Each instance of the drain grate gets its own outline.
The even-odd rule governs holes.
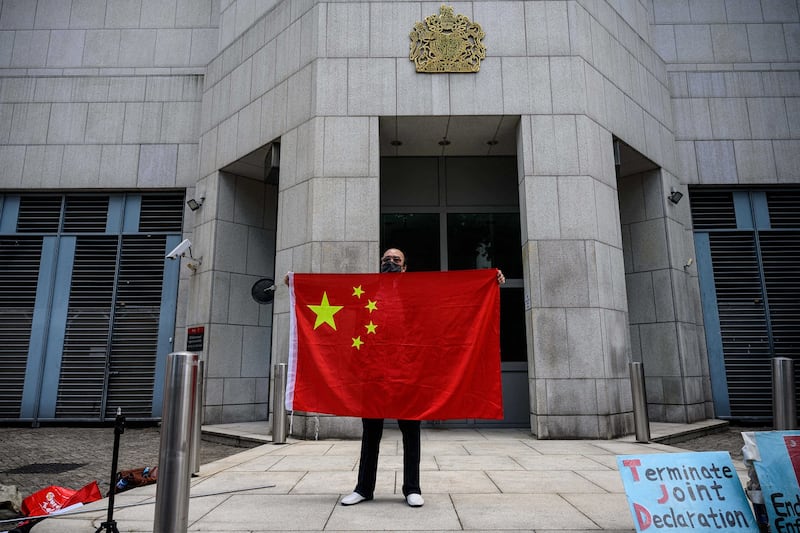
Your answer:
[[[85,466],[85,463],[34,463],[25,465],[4,471],[7,474],[57,474],[66,472]]]

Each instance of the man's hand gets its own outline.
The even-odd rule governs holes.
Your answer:
[[[501,285],[505,283],[506,279],[501,270],[498,269],[497,272],[497,283]]]

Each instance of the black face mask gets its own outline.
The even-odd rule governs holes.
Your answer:
[[[388,273],[401,272],[403,268],[398,264],[391,261],[381,262],[380,273]]]

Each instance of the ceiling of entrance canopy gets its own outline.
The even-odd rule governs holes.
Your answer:
[[[380,117],[380,132],[381,156],[427,156],[516,155],[516,132],[520,117],[514,116],[414,116],[410,117]]]
[[[384,156],[457,156],[516,155],[516,132],[520,120],[518,116],[434,116],[380,117],[380,153]],[[266,165],[270,158],[271,144],[267,144],[221,169],[230,173],[255,179],[266,179]],[[620,165],[617,170],[620,177],[658,168],[658,166],[624,142],[619,141]]]
[[[380,130],[381,155],[395,156],[457,156],[516,155],[516,132],[519,121],[519,116],[416,116],[412,117],[380,117]],[[269,143],[221,169],[226,172],[255,179],[265,179],[265,161],[270,151]]]

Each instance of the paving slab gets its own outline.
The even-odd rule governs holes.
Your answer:
[[[438,440],[426,440],[421,445],[421,456],[423,457],[447,455],[469,455],[469,453],[464,446],[467,442],[463,441],[453,441],[453,442]],[[360,441],[358,446],[356,454],[360,448]]]
[[[590,494],[560,493],[561,496],[586,517],[602,529],[619,529],[631,526],[631,518],[625,494]]]
[[[482,529],[491,530],[537,530],[542,528],[561,529],[602,529],[558,494],[469,494],[451,496],[464,530]]]
[[[235,463],[231,462],[227,469],[234,471],[253,471],[262,472],[270,469],[278,463],[284,460],[287,456],[271,455],[264,455],[260,456],[256,456],[252,459],[243,461],[239,461]]]
[[[338,495],[351,494],[356,484],[356,476],[354,472],[307,472],[291,490],[291,494],[334,494]],[[395,471],[378,472],[375,491],[379,494],[396,494],[396,481],[397,475]]]
[[[505,455],[483,455],[479,456],[437,456],[436,462],[440,470],[450,470],[461,471],[478,470],[482,471],[489,470],[522,470],[523,468],[519,463],[512,458]]]
[[[421,481],[421,485],[424,489],[426,495],[434,493],[454,494],[473,493],[494,493],[501,492],[498,486],[488,474],[487,472],[481,471],[422,471],[420,477]]]
[[[219,473],[212,478],[202,479],[192,486],[192,494],[210,493],[221,488],[227,491],[241,491],[246,489],[250,493],[288,494],[304,476],[306,472],[274,472],[230,470]]]
[[[534,447],[528,445],[527,441],[517,440],[508,441],[502,440],[493,440],[489,441],[466,442],[462,444],[468,455],[499,455],[499,454],[511,456],[518,455],[541,455],[541,452],[537,451]]]
[[[356,531],[409,531],[432,530],[436,531],[461,530],[461,525],[450,497],[446,494],[425,494],[425,506],[418,508],[410,508],[401,495],[386,496],[384,495],[376,496],[375,500],[354,506],[339,506],[334,509],[326,526],[326,530],[337,531],[345,530]]]
[[[594,459],[594,456],[588,456],[573,454],[565,454],[563,455],[525,455],[512,457],[514,460],[526,470],[566,470],[579,471],[606,470],[610,467]]]
[[[293,456],[285,456],[267,469],[272,472],[283,471],[298,471],[302,472],[311,471],[352,471],[356,466],[358,457],[334,456],[297,455]]]
[[[581,477],[586,479],[596,485],[600,487],[607,492],[616,493],[623,493],[624,489],[621,478],[616,468],[612,470],[602,471],[583,471],[578,474]]]
[[[192,525],[194,531],[214,531],[218,532],[229,531],[231,526],[236,530],[261,531],[323,531],[331,513],[338,503],[338,497],[329,495],[262,495],[240,494],[231,496],[204,515],[202,520]]]
[[[545,493],[561,493],[565,492],[598,494],[599,493],[607,493],[606,489],[575,472],[566,470],[538,471],[493,471],[487,472],[488,476],[497,487],[499,491],[505,494],[514,493],[530,494]],[[618,472],[613,473],[619,477]]]
[[[307,443],[303,446],[293,446],[289,444],[281,445],[273,445],[273,449],[269,452],[275,455],[286,456],[308,456],[315,457],[327,455],[345,455],[343,454],[329,454],[334,449],[335,444],[328,442],[316,442],[312,441]]]
[[[402,454],[398,455],[390,455],[381,453],[379,456],[378,467],[378,473],[382,470],[398,470],[402,471],[403,467],[403,458]],[[433,456],[429,455],[421,456],[420,463],[420,470],[438,470],[438,467]],[[358,458],[359,456],[358,451],[353,457]],[[357,464],[353,466],[357,469]]]
[[[569,445],[565,445],[564,441],[540,440],[533,439],[528,444],[531,448],[544,455],[563,455],[580,454],[587,455],[607,453],[607,450],[599,447],[592,441],[570,441]]]

